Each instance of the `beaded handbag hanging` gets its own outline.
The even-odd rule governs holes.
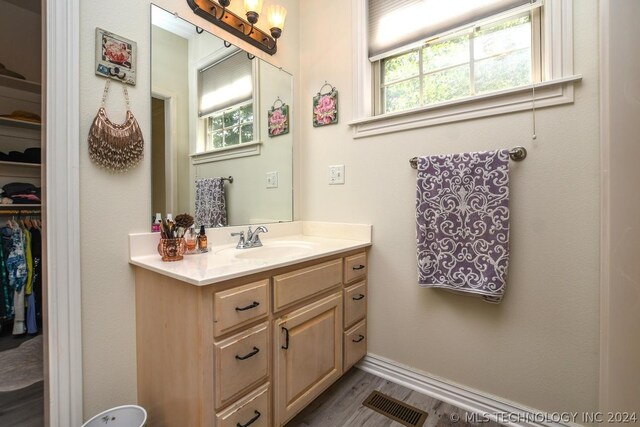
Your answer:
[[[88,138],[90,159],[96,164],[113,172],[125,172],[137,165],[143,157],[144,145],[143,135],[137,121],[130,110],[130,103],[126,85],[122,83],[127,109],[125,122],[121,124],[116,124],[110,121],[106,112],[105,105],[112,79],[107,79],[103,94],[102,103],[90,129]]]

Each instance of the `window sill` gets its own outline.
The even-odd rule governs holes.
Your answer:
[[[532,85],[456,100],[440,103],[405,111],[356,119],[348,123],[354,130],[354,138],[360,138],[431,126],[448,123],[532,109]],[[582,79],[580,74],[535,84],[535,109],[564,104],[573,103],[574,99],[574,83]]]
[[[245,157],[259,155],[261,150],[262,141],[254,141],[245,143],[200,153],[195,153],[190,155],[192,165],[196,165]]]

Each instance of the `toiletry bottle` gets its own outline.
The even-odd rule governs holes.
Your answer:
[[[172,213],[167,213],[166,218],[167,221],[170,222],[168,221],[173,221]]]
[[[160,232],[161,230],[161,215],[160,213],[156,213],[155,215],[155,219],[152,224],[152,232]]]
[[[207,237],[205,233],[205,229],[204,225],[201,225],[200,232],[198,236],[197,241],[198,251],[201,252],[207,252]]]
[[[187,254],[192,254],[196,252],[197,246],[198,235],[195,231],[195,229],[193,225],[185,232],[184,236],[185,240],[187,249]]]

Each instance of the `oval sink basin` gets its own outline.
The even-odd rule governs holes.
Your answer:
[[[238,250],[234,257],[241,259],[267,259],[288,258],[305,255],[311,252],[313,247],[311,244],[304,242],[270,242],[261,247]]]

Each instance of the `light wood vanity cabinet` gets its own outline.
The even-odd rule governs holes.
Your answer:
[[[363,249],[205,286],[197,286],[141,268],[136,268],[136,311],[139,403],[149,411],[149,425],[156,427],[233,427],[249,425],[253,427],[281,427],[366,354],[367,255]]]

